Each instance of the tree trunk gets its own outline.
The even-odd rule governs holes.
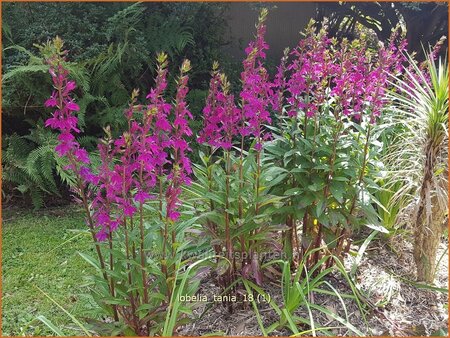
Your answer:
[[[437,252],[444,229],[445,212],[439,206],[433,197],[431,200],[432,206],[432,218],[428,225],[424,215],[423,214],[420,226],[416,228],[415,237],[414,257],[417,269],[417,277],[418,281],[422,281],[428,283],[433,283],[436,271],[436,260]]]
[[[431,141],[426,148],[427,156],[425,162],[425,170],[421,188],[414,231],[415,238],[414,245],[414,258],[417,269],[417,280],[428,283],[433,283],[436,270],[436,261],[437,251],[444,228],[443,224],[445,219],[446,210],[440,207],[438,200],[433,188],[433,178],[434,168],[436,161],[436,153]]]

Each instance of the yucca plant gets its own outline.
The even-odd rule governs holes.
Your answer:
[[[436,253],[445,227],[444,223],[445,217],[448,213],[448,168],[447,164],[448,152],[447,146],[448,138],[448,65],[447,60],[434,60],[433,53],[427,53],[427,59],[422,65],[418,65],[411,56],[408,57],[410,65],[403,79],[396,81],[396,91],[389,95],[396,101],[395,114],[397,123],[403,126],[405,131],[398,136],[392,146],[390,153],[386,157],[393,183],[402,182],[403,186],[392,198],[396,199],[407,198],[409,205],[413,204],[415,212],[411,215],[411,222],[414,229],[414,257],[417,268],[417,280],[432,283],[434,279],[436,268]]]

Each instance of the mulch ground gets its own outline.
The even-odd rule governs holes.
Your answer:
[[[355,301],[351,299],[344,299],[348,321],[365,335],[384,336],[428,336],[448,327],[448,294],[441,292],[418,287],[414,285],[415,271],[411,245],[401,237],[391,239],[390,243],[394,243],[395,253],[385,241],[373,241],[366,251],[356,273],[356,286],[362,291],[373,306],[368,307],[364,319]],[[235,305],[232,315],[220,302],[198,302],[192,316],[194,321],[178,330],[179,335],[199,336],[206,335],[251,336],[262,335],[254,311],[249,303],[246,309]],[[341,317],[346,318],[344,308],[340,300],[336,297],[316,293],[311,295],[313,302],[326,308]],[[438,258],[443,254],[435,281],[435,287],[448,289],[448,262],[447,243],[442,242],[439,249]],[[216,285],[214,276],[202,281],[199,294],[211,300],[222,292]],[[342,327],[344,326],[323,313],[312,310],[316,327]],[[258,307],[266,329],[279,318],[269,305],[263,302]],[[350,294],[351,290],[343,277],[337,273],[327,277],[327,281],[340,292]],[[271,282],[264,289],[278,305],[282,305],[280,284]],[[356,335],[346,328],[329,329],[333,335]],[[271,333],[271,335],[286,336],[293,334],[285,328]],[[350,270],[354,257],[349,254],[345,259],[345,267]],[[307,309],[302,305],[296,314],[308,319]],[[359,247],[352,245],[352,251],[358,251]],[[304,330],[310,329],[305,325]]]

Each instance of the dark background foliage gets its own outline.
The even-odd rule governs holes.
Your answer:
[[[392,29],[399,27],[404,34],[408,42],[408,51],[418,53],[418,59],[423,59],[423,47],[436,44],[442,36],[446,36],[448,27],[448,2],[442,2],[351,2],[327,2],[325,3],[319,3],[317,9],[317,19],[320,24],[324,18],[328,18],[329,28],[330,33],[335,36],[351,38],[355,36],[355,31],[358,23],[373,30],[380,41],[384,41],[388,40]]]

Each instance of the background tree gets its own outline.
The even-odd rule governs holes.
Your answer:
[[[447,35],[448,19],[448,4],[445,2],[419,2],[415,3],[407,2],[334,2],[318,3],[316,19],[320,27],[324,18],[328,18],[329,29],[330,35],[340,37],[347,37],[351,38],[355,36],[358,23],[373,30],[380,41],[387,41],[393,28],[399,27],[406,36],[409,52],[417,52],[419,59],[424,59],[422,46],[433,45],[443,36]]]

